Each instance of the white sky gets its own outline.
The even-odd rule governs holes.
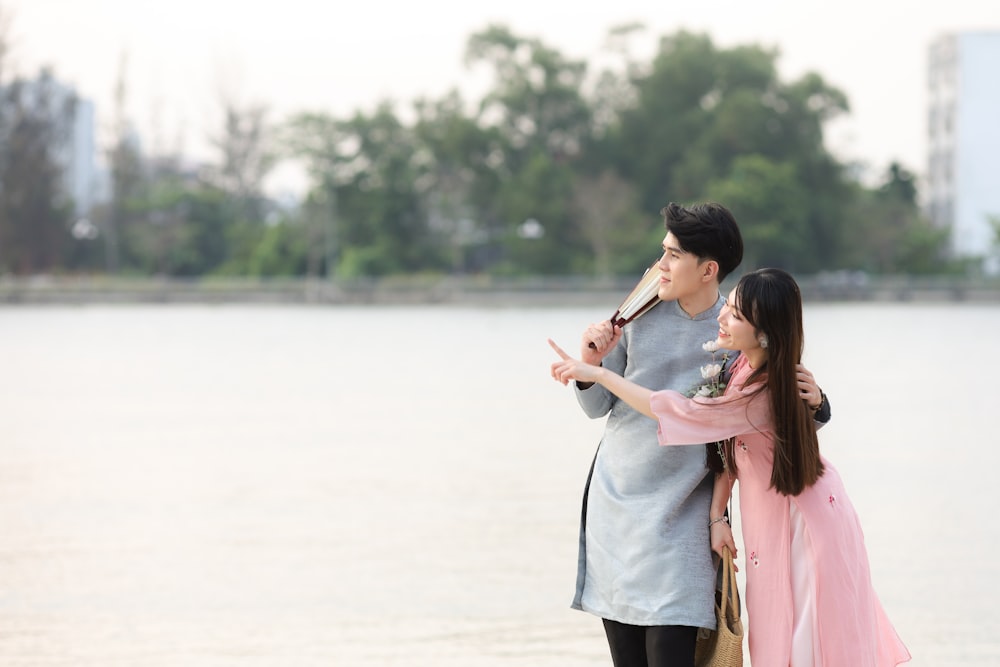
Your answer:
[[[719,48],[752,43],[780,49],[779,69],[786,81],[812,69],[849,95],[851,116],[829,129],[828,144],[840,158],[862,161],[880,170],[894,159],[921,175],[924,169],[927,47],[940,33],[958,30],[1000,30],[1000,4],[992,0],[928,0],[844,0],[822,3],[799,0],[682,0],[614,0],[607,2],[552,0],[506,0],[492,4],[470,0],[282,0],[0,0],[0,10],[10,18],[11,62],[18,73],[32,75],[44,64],[96,104],[100,134],[105,132],[111,120],[113,89],[122,55],[128,54],[129,113],[151,149],[175,149],[196,157],[205,153],[205,138],[219,123],[221,97],[270,106],[274,120],[294,111],[324,111],[343,116],[359,109],[371,110],[380,99],[395,99],[402,114],[408,102],[422,95],[437,98],[456,86],[472,97],[482,92],[482,81],[464,67],[462,57],[468,36],[494,22],[506,23],[518,36],[537,37],[570,57],[596,62],[609,26],[638,21],[649,27],[640,41],[651,55],[659,36],[681,29],[708,33]]]

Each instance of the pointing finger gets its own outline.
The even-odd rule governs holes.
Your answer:
[[[572,358],[556,344],[552,339],[548,339],[549,344],[556,352],[562,359],[567,360]]]

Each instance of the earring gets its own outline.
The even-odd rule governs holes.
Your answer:
[[[768,340],[766,335],[762,335],[758,340],[761,348],[763,349],[767,349],[768,345]]]

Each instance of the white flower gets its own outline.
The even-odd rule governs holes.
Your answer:
[[[722,395],[726,386],[726,382],[722,374],[728,359],[729,353],[725,352],[722,356],[721,363],[716,362],[716,353],[720,348],[715,339],[702,344],[703,349],[711,354],[712,362],[699,368],[703,379],[707,382],[688,391],[686,395],[690,397],[717,397]]]
[[[721,364],[715,363],[705,365],[701,369],[701,374],[703,379],[709,379],[714,378],[720,374],[722,370]]]

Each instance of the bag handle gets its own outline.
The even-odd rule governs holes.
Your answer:
[[[731,620],[739,617],[740,612],[738,608],[739,602],[739,596],[737,583],[734,571],[734,560],[727,545],[723,547],[722,570],[722,596],[721,611],[722,617]],[[733,608],[728,608],[731,601]],[[732,618],[729,612],[733,612]]]

